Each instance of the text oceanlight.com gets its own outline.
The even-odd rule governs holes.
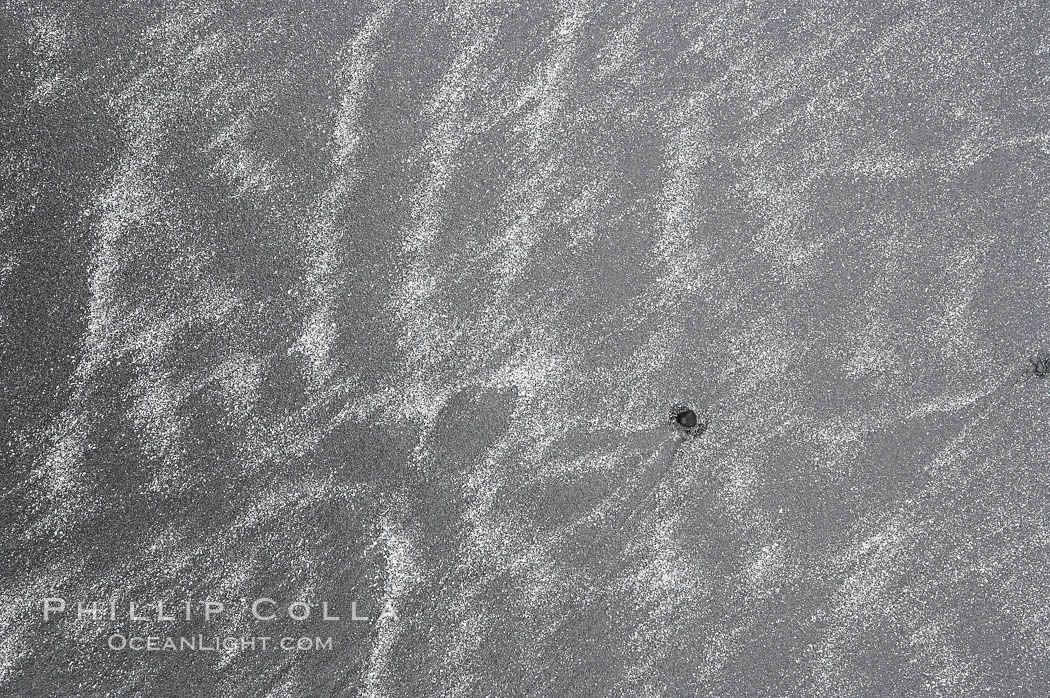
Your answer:
[[[281,650],[286,651],[307,651],[330,650],[334,647],[332,637],[286,636],[282,637],[260,636],[237,637],[233,636],[217,637],[200,635],[192,636],[129,636],[118,633],[109,636],[107,643],[108,649],[116,651],[155,652],[168,651],[224,651],[228,652]]]

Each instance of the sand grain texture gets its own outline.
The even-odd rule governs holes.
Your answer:
[[[3,62],[0,107],[0,452],[0,694],[18,696],[1047,696],[1050,692],[1049,380],[1031,376],[1030,355],[1050,352],[1050,151],[1046,3],[696,3],[40,2],[8,0],[0,11]],[[307,597],[397,610],[397,619],[334,626],[331,652],[132,653],[105,648],[121,621],[40,623],[41,598],[100,599]],[[711,427],[684,444],[664,416],[673,404],[690,404]],[[256,626],[233,614],[197,632],[251,634]]]

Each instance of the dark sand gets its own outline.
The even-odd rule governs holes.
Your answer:
[[[0,694],[16,696],[1038,696],[1050,696],[1050,378],[1035,377],[1029,356],[1050,352],[1050,44],[1046,3],[564,3],[68,3],[9,0],[1,11],[0,155]],[[333,603],[345,620],[265,623],[265,635],[333,636],[330,651],[138,652],[107,649],[112,635],[263,635],[236,605],[258,597]],[[41,620],[44,598],[133,601],[223,599],[232,609],[215,621]],[[681,403],[711,425],[690,440],[666,416]],[[345,622],[355,599],[371,621]]]

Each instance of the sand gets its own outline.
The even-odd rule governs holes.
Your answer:
[[[725,3],[69,3],[10,0],[0,12],[3,45],[0,231],[0,694],[16,696],[1045,696],[1050,694],[1048,390],[1029,359],[1050,353],[1048,19],[1043,4]],[[113,649],[114,637],[196,638],[217,650]],[[666,418],[673,405],[688,405],[708,427],[692,439]],[[116,613],[77,617],[75,604],[114,601]],[[291,649],[237,644],[257,636],[294,638]],[[45,599],[63,599],[67,609],[44,622]],[[205,619],[204,602],[223,602],[225,612]],[[161,620],[185,601],[190,619]],[[322,601],[340,620],[322,620]]]

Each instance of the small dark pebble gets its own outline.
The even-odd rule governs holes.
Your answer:
[[[676,420],[679,424],[688,428],[695,427],[698,421],[695,412],[689,409],[686,409],[679,413]]]
[[[1044,357],[1034,357],[1030,360],[1033,366],[1034,373],[1036,376],[1043,377],[1050,375],[1050,357]]]
[[[703,434],[706,430],[707,426],[707,422],[700,422],[695,411],[687,407],[681,406],[675,406],[670,412],[670,422],[683,427],[690,436],[697,436]]]

